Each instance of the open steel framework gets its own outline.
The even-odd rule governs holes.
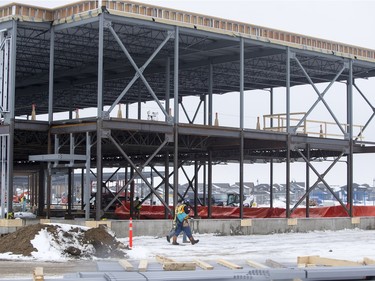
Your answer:
[[[240,195],[244,194],[244,164],[265,161],[270,162],[270,183],[272,187],[273,161],[286,163],[286,213],[288,217],[309,195],[318,183],[322,183],[335,195],[325,177],[340,159],[346,159],[348,205],[336,197],[350,217],[352,213],[353,154],[374,152],[373,142],[362,142],[361,136],[374,117],[374,113],[357,134],[353,128],[353,90],[357,91],[374,112],[374,106],[356,83],[356,79],[375,76],[375,63],[372,50],[222,20],[124,1],[83,1],[63,8],[51,10],[14,4],[1,8],[0,36],[1,122],[1,206],[12,210],[12,197],[5,194],[13,194],[13,174],[22,172],[32,175],[33,198],[42,214],[46,207],[48,217],[51,197],[51,174],[56,168],[71,175],[73,169],[79,168],[85,170],[85,215],[89,218],[89,177],[95,167],[97,182],[103,182],[103,169],[107,167],[126,168],[129,173],[127,183],[121,190],[135,188],[130,184],[137,175],[149,188],[150,193],[157,197],[165,207],[165,217],[174,211],[169,206],[169,191],[173,190],[174,203],[185,194],[178,194],[179,172],[186,165],[194,165],[194,175],[187,188],[194,191],[197,199],[199,173],[204,173],[204,185],[207,189],[208,203],[212,195],[212,165],[222,162],[236,162],[239,166]],[[270,123],[268,130],[246,128],[244,120],[245,94],[255,89],[266,89],[270,94]],[[221,127],[214,124],[213,102],[215,94],[240,92],[239,127]],[[340,138],[298,132],[318,104],[323,104],[330,114],[340,132]],[[295,122],[291,122],[292,114],[290,110],[292,86],[311,84],[317,96],[316,102]],[[306,192],[294,207],[290,207],[290,175],[291,163],[295,158],[306,162]],[[332,85],[339,82],[345,84],[346,124],[341,124],[325,98]],[[277,116],[273,113],[273,88],[285,88],[284,123],[276,125]],[[154,101],[164,116],[155,121],[142,119],[142,102]],[[108,206],[102,206],[102,189],[97,188],[95,217],[99,219],[114,201],[118,200],[118,193]],[[96,116],[92,118],[73,118],[73,113],[78,109],[96,108]],[[334,159],[325,173],[319,173],[314,166],[314,159]],[[189,116],[184,99],[189,96],[200,100],[193,116]],[[163,180],[156,188],[143,173],[146,166]],[[130,104],[138,104],[138,118],[130,119],[128,110]],[[32,103],[38,114],[46,114],[46,121],[34,120],[34,110],[30,115]],[[58,112],[69,112],[69,120],[54,120]],[[126,105],[126,116],[113,114],[119,105]],[[317,83],[327,83],[324,91],[318,90]],[[319,179],[311,185],[310,171]],[[181,115],[186,114],[188,124],[179,121]],[[271,187],[270,194],[271,208],[273,195]],[[211,204],[207,214],[211,217]],[[202,121],[195,121],[199,114]],[[239,215],[243,217],[243,205]]]

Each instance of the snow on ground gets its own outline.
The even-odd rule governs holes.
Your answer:
[[[129,258],[137,260],[142,259],[152,259],[157,255],[161,255],[181,261],[191,260],[196,258],[208,261],[223,258],[230,260],[253,260],[262,263],[269,259],[285,263],[297,264],[297,256],[318,255],[322,257],[341,259],[356,261],[363,261],[363,257],[375,258],[375,231],[355,229],[354,230],[328,231],[318,231],[306,233],[292,233],[265,235],[223,236],[216,236],[212,234],[200,234],[194,235],[194,238],[200,240],[198,244],[194,245],[184,243],[185,246],[174,246],[168,243],[165,237],[137,237],[133,238],[133,249],[127,253]],[[120,239],[124,244],[128,244],[128,239]],[[178,242],[182,243],[182,235],[179,235]]]
[[[248,259],[263,263],[268,259],[290,264],[296,264],[298,256],[317,255],[323,257],[358,261],[362,261],[364,257],[375,258],[375,230],[348,229],[339,231],[317,231],[305,233],[288,233],[265,235],[219,236],[212,234],[195,234],[194,238],[200,240],[198,244],[182,243],[182,234],[178,238],[178,242],[183,246],[175,246],[167,242],[165,237],[142,236],[133,238],[133,249],[126,251],[129,259],[134,260],[146,259],[153,261],[156,255],[161,255],[181,261],[191,260],[196,258],[208,261],[223,258],[234,261],[239,260],[244,261]],[[66,256],[61,250],[73,245],[73,241],[61,237],[59,245],[55,245],[50,234],[43,230],[31,241],[36,250],[31,257],[25,257],[8,253],[0,254],[0,260],[35,260],[57,262],[67,260]],[[118,239],[126,245],[130,242],[128,238]],[[59,225],[63,228],[70,229],[72,225]],[[82,248],[83,251],[90,250]]]

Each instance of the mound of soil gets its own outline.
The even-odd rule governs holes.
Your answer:
[[[93,228],[86,230],[85,228],[70,226],[72,227],[62,227],[58,225],[50,225],[37,224],[24,227],[13,233],[8,234],[0,238],[0,253],[11,253],[26,256],[32,256],[32,252],[37,252],[38,250],[33,245],[31,241],[44,230],[50,238],[50,246],[61,251],[61,255],[70,258],[124,258],[126,255],[125,251],[126,246],[117,240],[112,233],[108,230],[106,226],[101,225],[97,228]]]

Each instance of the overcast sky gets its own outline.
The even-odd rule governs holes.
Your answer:
[[[307,0],[289,1],[281,0],[277,1],[267,0],[258,1],[254,0],[233,0],[229,1],[219,0],[176,0],[172,1],[154,0],[145,0],[140,2],[189,11],[268,27],[341,42],[368,48],[375,49],[375,39],[373,28],[375,24],[375,1],[353,0],[320,0],[311,1]],[[375,162],[367,157],[370,162],[362,168],[359,164],[363,160],[358,160],[354,170],[355,176],[354,182],[372,184],[375,174],[369,163]],[[52,7],[61,6],[78,1],[56,0],[43,1],[29,0],[18,0],[10,1],[0,0],[0,6],[13,2],[26,3],[39,6]],[[262,167],[263,171],[253,171],[246,175],[245,181],[268,182],[267,168]],[[275,171],[275,181],[282,182],[285,177],[285,170],[282,168]],[[346,184],[346,176],[337,176],[337,172],[331,182],[333,184]],[[296,173],[290,177],[299,181],[304,181],[304,175]],[[239,180],[237,175],[228,181],[232,183]],[[341,165],[341,169],[345,170],[345,165]],[[365,124],[367,119],[361,120]],[[317,98],[314,92],[313,97]],[[256,118],[256,115],[250,117]]]

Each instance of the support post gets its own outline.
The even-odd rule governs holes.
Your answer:
[[[290,139],[291,134],[290,123],[290,59],[291,55],[289,46],[288,48],[287,46],[286,73],[286,126],[286,130],[288,134],[286,146],[287,146],[286,153],[286,208],[286,217],[289,218],[290,216],[290,148],[291,144]]]
[[[274,161],[273,157],[270,161],[270,208],[273,208],[273,196],[274,198],[273,191],[273,185],[274,165]],[[273,115],[273,105],[274,97],[273,88],[271,88],[270,91],[270,115]],[[273,125],[273,119],[271,116],[270,122],[270,126],[272,129]]]
[[[96,153],[97,159],[97,180],[96,205],[96,220],[100,220],[102,214],[101,210],[102,192],[103,172],[102,163],[102,132],[103,110],[103,73],[104,63],[103,59],[104,37],[104,14],[99,15],[99,26],[98,59],[98,81],[97,102],[98,106],[97,107],[97,149]]]
[[[240,41],[240,130],[241,128],[240,137],[240,161],[239,166],[240,164],[239,185],[239,194],[240,198],[239,202],[240,212],[240,217],[242,220],[243,216],[243,209],[244,187],[244,40],[241,36]]]
[[[50,37],[51,35],[50,42],[50,52],[49,71],[49,90],[48,109],[48,119],[50,125],[53,121],[53,101],[54,81],[54,53],[55,35],[55,31],[53,26],[52,25],[50,32]]]
[[[166,60],[166,81],[165,88],[166,86],[165,93],[165,108],[166,112],[170,115],[170,60],[171,62],[170,57],[167,57]],[[165,121],[168,122],[168,117],[167,114],[165,117]]]
[[[165,197],[164,199],[167,205],[169,205],[169,152],[167,151],[165,155],[165,167],[164,192]],[[168,210],[165,207],[164,210],[164,215],[166,219],[168,218],[169,214]]]
[[[213,66],[210,62],[209,67],[208,87],[208,93],[209,97],[208,104],[208,125],[211,126],[213,125]]]
[[[353,121],[353,61],[349,59],[349,77],[347,83],[347,137],[349,149],[347,156],[347,189],[349,208],[349,214],[352,218],[353,214],[353,161]]]
[[[194,188],[195,186],[194,195],[194,203],[195,201],[194,208],[194,217],[197,218],[198,218],[198,194],[199,190],[198,173],[199,173],[198,158],[196,154],[194,164],[194,176],[195,174],[194,181]]]
[[[179,112],[179,102],[178,104],[179,96],[179,91],[178,93],[179,87],[179,28],[177,25],[175,28],[174,55],[174,163],[173,184],[174,188],[173,197],[173,207],[174,205],[173,212],[174,212],[176,208],[178,200],[178,189],[179,185],[178,168],[178,158],[179,160],[178,154],[179,150],[178,143],[178,134]]]
[[[91,164],[91,160],[90,162],[91,156],[91,137],[89,132],[86,132],[86,159],[85,170],[86,168],[85,177],[84,200],[85,219],[88,220],[90,217],[90,207],[91,187],[90,174]]]
[[[310,146],[308,143],[306,146],[306,160],[307,158],[306,167],[306,194],[307,192],[306,201],[306,216],[308,219],[309,215],[309,209],[310,211],[309,205],[310,201],[309,197],[309,193],[308,193],[310,185],[310,163],[309,165],[310,157]]]
[[[212,152],[210,149],[208,152],[208,184],[207,188],[208,194],[208,218],[211,218],[212,216],[212,208],[211,204],[212,196],[212,184],[213,186],[212,177],[213,173],[212,172]]]
[[[13,198],[9,195],[13,194],[13,169],[14,151],[13,153],[14,147],[14,138],[15,116],[15,97],[16,91],[15,87],[16,77],[16,62],[17,40],[17,21],[13,19],[12,23],[10,52],[9,83],[10,81],[9,94],[9,103],[10,117],[9,132],[8,155],[8,188],[7,195],[8,193],[7,202],[8,212],[13,212]]]

